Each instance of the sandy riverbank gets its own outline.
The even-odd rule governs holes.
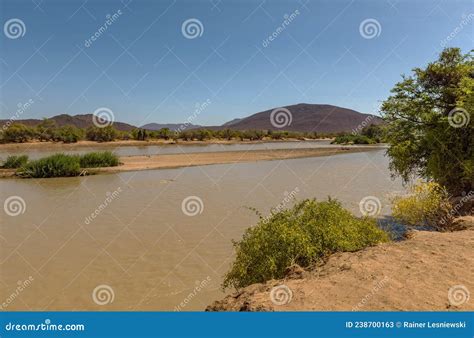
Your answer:
[[[289,270],[287,278],[280,280],[273,280],[263,284],[254,284],[209,305],[207,311],[390,311],[419,311],[474,310],[474,302],[471,295],[474,290],[474,270],[472,266],[474,259],[474,226],[471,218],[469,230],[446,233],[421,231],[413,233],[412,238],[404,241],[388,243],[353,253],[341,253],[331,256],[326,264],[311,271],[305,271],[297,266]],[[273,299],[280,303],[272,302],[271,291],[275,289]]]
[[[376,150],[381,148],[353,147],[341,147],[337,148],[312,148],[290,149],[276,149],[241,151],[231,151],[213,152],[191,153],[171,154],[144,156],[130,156],[120,157],[121,165],[116,167],[98,168],[89,169],[89,174],[102,173],[108,173],[157,169],[175,168],[216,164],[236,163],[247,162],[291,159],[308,157],[329,156],[348,153],[361,152]],[[14,176],[14,170],[6,169],[0,169],[0,177],[10,177]]]
[[[258,150],[244,151],[235,151],[215,152],[193,153],[170,154],[147,156],[129,156],[119,158],[122,164],[117,167],[103,168],[95,169],[99,172],[114,172],[144,170],[155,169],[174,168],[205,165],[248,162],[275,160],[280,160],[298,158],[324,156],[330,156],[339,154],[375,150],[361,147],[355,147],[347,148],[341,147],[339,148],[313,148],[291,149]]]

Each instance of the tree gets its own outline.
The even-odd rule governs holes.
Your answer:
[[[55,129],[57,128],[56,123],[55,121],[50,119],[44,118],[36,127],[37,136],[40,141],[51,141],[54,137]]]
[[[111,126],[101,127],[97,127],[93,126],[95,127],[89,127],[86,132],[86,137],[87,139],[92,141],[103,142],[112,141],[116,138],[118,134],[116,130]]]
[[[55,130],[54,131],[53,136],[53,140],[56,141],[61,141],[65,143],[74,143],[83,138],[84,134],[83,130],[71,125],[66,125],[64,126],[59,128]]]
[[[4,130],[3,133],[2,138],[4,142],[15,142],[19,143],[26,142],[30,140],[34,137],[35,133],[34,129],[20,123],[14,123]]]
[[[451,194],[456,196],[471,191],[474,187],[474,120],[472,115],[474,110],[474,61],[472,53],[463,55],[459,48],[447,48],[441,52],[438,60],[428,64],[426,68],[414,68],[412,76],[406,76],[391,90],[392,94],[383,104],[381,109],[387,125],[386,137],[389,144],[390,168],[394,175],[399,175],[406,181],[416,175],[433,180],[446,187]]]

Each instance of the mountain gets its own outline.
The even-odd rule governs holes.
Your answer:
[[[47,119],[54,121],[58,127],[68,125],[72,125],[79,128],[87,128],[94,125],[93,122],[93,114],[88,114],[76,115],[72,116],[67,114],[61,114]],[[136,128],[135,126],[126,123],[113,121],[113,126],[117,129],[123,131],[130,131]],[[28,126],[36,126],[43,121],[39,119],[26,119],[20,120],[13,121],[24,124]],[[0,124],[2,126],[11,120],[0,120]]]
[[[366,125],[382,123],[382,119],[376,116],[362,113],[349,109],[331,105],[321,104],[311,104],[301,103],[299,104],[275,108],[253,114],[245,118],[236,118],[227,122],[220,126],[203,126],[184,123],[171,123],[167,124],[153,123],[145,124],[140,128],[151,130],[158,130],[164,128],[168,128],[173,131],[180,130],[206,128],[214,130],[230,129],[237,130],[278,130],[308,132],[349,132],[357,128],[361,128]],[[55,121],[57,126],[71,125],[81,128],[85,128],[93,126],[93,114],[73,115],[61,114],[48,119]],[[138,127],[122,122],[114,121],[113,126],[117,129],[123,131],[130,131]],[[30,126],[37,126],[42,120],[38,119],[26,119],[13,121]],[[12,122],[9,120],[0,120],[0,126]]]
[[[227,122],[222,125],[223,127],[225,126],[227,127],[233,125],[242,120],[242,118],[236,118],[232,120]]]
[[[184,123],[178,124],[180,123],[172,124],[174,123],[164,124],[154,123],[150,123],[142,126],[139,128],[150,130],[159,130],[163,128],[167,128],[171,130],[172,131],[180,130],[182,131],[188,129],[193,129],[200,128],[203,126]]]
[[[382,123],[382,118],[368,114],[364,114],[353,110],[336,106],[323,104],[312,104],[301,103],[299,104],[274,108],[261,112],[257,113],[242,119],[229,121],[218,129],[227,128],[236,130],[263,129],[308,132],[314,131],[317,132],[340,132],[344,131],[348,132],[364,124],[378,124]]]

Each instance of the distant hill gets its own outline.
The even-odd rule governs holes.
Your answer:
[[[188,129],[193,129],[200,128],[203,126],[190,124],[182,123],[178,123],[174,124],[172,123],[164,124],[154,123],[150,123],[142,126],[139,128],[150,130],[159,130],[163,128],[167,128],[171,130],[172,131],[180,130],[182,131]]]
[[[76,115],[72,116],[67,114],[61,114],[47,119],[54,121],[58,127],[68,125],[72,125],[79,128],[87,128],[93,125],[93,114],[88,114]],[[126,123],[113,121],[113,126],[117,129],[123,131],[130,131],[136,128],[135,126]],[[16,120],[15,122],[24,124],[28,126],[36,126],[43,121],[39,119],[25,119],[23,120]],[[0,124],[2,126],[10,120],[0,120]]]
[[[242,120],[242,118],[236,118],[223,124],[222,126],[226,126],[227,127],[233,125]]]
[[[299,104],[282,107],[278,107],[254,114],[248,117],[238,120],[232,120],[223,125],[218,129],[227,128],[236,130],[263,129],[308,132],[312,131],[319,132],[340,132],[344,131],[349,132],[361,125],[364,121],[367,124],[378,124],[382,123],[382,118],[368,114],[364,114],[353,110],[336,106],[323,104],[311,104],[301,103]],[[272,120],[272,112],[274,112]]]
[[[299,104],[282,107],[274,108],[261,112],[256,113],[245,118],[237,118],[227,122],[220,126],[204,126],[182,123],[170,123],[166,124],[154,123],[145,124],[140,128],[151,130],[158,130],[164,128],[168,128],[173,131],[180,130],[206,128],[214,130],[219,130],[228,128],[235,130],[278,130],[308,132],[349,132],[358,127],[371,124],[378,124],[382,123],[382,119],[376,116],[362,113],[349,109],[331,105],[319,104],[311,104],[301,103]],[[93,125],[92,114],[74,115],[61,114],[48,119],[55,121],[57,126],[71,125],[81,128],[87,128]],[[126,123],[114,121],[113,126],[117,129],[123,131],[130,131],[138,127]],[[26,119],[14,121],[30,126],[37,126],[42,120],[38,119]],[[10,120],[0,120],[0,127]]]

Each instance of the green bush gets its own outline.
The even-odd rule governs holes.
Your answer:
[[[8,156],[5,162],[3,163],[2,168],[8,169],[19,168],[26,164],[28,161],[28,156],[26,155],[14,156],[16,155],[10,155],[12,156]]]
[[[44,158],[32,161],[24,165],[17,171],[17,175],[22,177],[33,178],[65,177],[70,176],[76,176],[80,174],[80,167],[79,158],[76,156],[61,154],[55,154]]]
[[[445,224],[450,223],[452,206],[449,201],[449,197],[445,188],[434,182],[419,182],[410,188],[410,192],[408,196],[398,196],[393,199],[393,215],[397,220],[410,225],[427,225],[439,228],[443,219]]]
[[[111,126],[101,127],[97,127],[93,126],[95,127],[89,127],[86,131],[86,138],[91,141],[104,142],[112,141],[116,139],[118,135],[119,134],[117,130]]]
[[[336,138],[330,143],[335,144],[374,144],[377,142],[376,141],[364,135],[360,135],[347,134],[343,135],[336,136]]]
[[[76,143],[76,142],[84,137],[84,132],[83,130],[76,127],[70,125],[66,125],[55,130],[53,138],[54,138],[54,141],[61,141],[65,143]]]
[[[7,128],[3,131],[2,138],[3,142],[10,142],[21,143],[26,142],[34,138],[35,134],[35,130],[23,124],[19,123],[14,123]]]
[[[238,288],[276,278],[283,278],[285,269],[293,264],[297,264],[303,267],[309,267],[328,255],[339,251],[354,251],[389,240],[388,234],[377,227],[376,220],[368,218],[357,218],[343,208],[337,200],[330,199],[327,201],[305,200],[296,204],[293,208],[273,213],[269,219],[261,219],[257,225],[246,230],[241,241],[235,242],[236,258],[230,270],[226,275],[223,284],[223,288],[232,287]]]
[[[86,154],[79,156],[80,167],[83,168],[106,167],[116,166],[119,165],[119,159],[116,155],[109,151],[102,152],[94,152]]]

